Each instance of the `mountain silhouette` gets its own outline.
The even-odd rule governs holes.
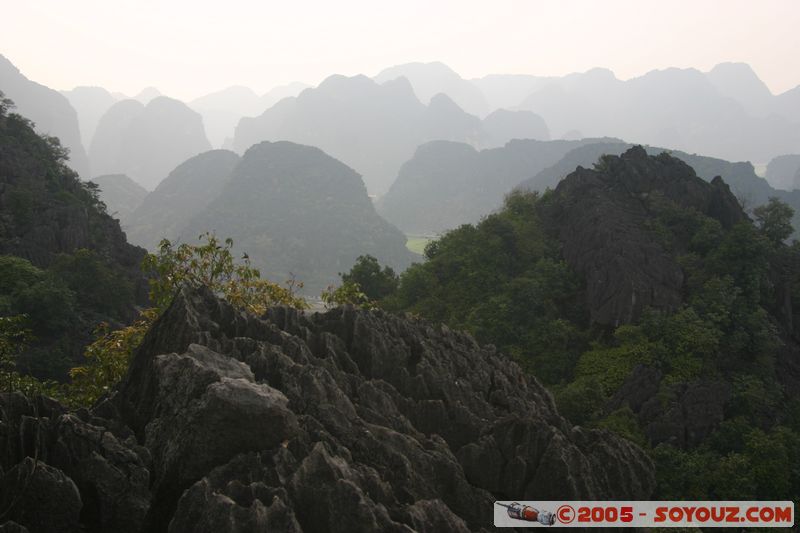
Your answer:
[[[466,223],[474,223],[501,206],[504,197],[521,181],[558,162],[569,152],[579,146],[611,139],[587,139],[579,141],[561,141],[513,140],[502,147],[478,151],[468,144],[445,141],[434,141],[420,146],[413,157],[401,167],[397,178],[388,192],[379,203],[379,212],[409,235],[432,235],[454,228]]]
[[[77,114],[65,96],[54,90],[26,78],[7,58],[0,54],[0,90],[16,104],[15,111],[34,122],[37,132],[58,138],[63,146],[70,151],[68,165],[80,175],[85,177],[89,177],[89,166],[86,152],[82,143]]]
[[[485,97],[477,87],[470,82],[464,79],[449,67],[441,62],[421,63],[417,62],[394,66],[384,69],[374,79],[380,84],[397,78],[404,77],[410,82],[416,95],[422,103],[428,103],[436,94],[444,93],[466,112],[477,116],[483,117],[489,113],[490,109]]]
[[[800,144],[800,122],[787,113],[775,112],[781,102],[792,97],[774,98],[747,66],[740,65],[722,65],[707,75],[695,69],[669,69],[652,71],[642,76],[626,81],[619,80],[608,70],[594,69],[584,73],[550,79],[525,99],[518,107],[533,111],[542,116],[550,128],[552,136],[559,137],[573,129],[587,136],[608,135],[712,156],[732,160],[748,159],[757,162],[765,162],[777,155],[794,151]]]
[[[799,185],[795,182],[795,175],[800,169],[800,154],[789,154],[775,157],[768,164],[765,177],[770,184],[777,189],[792,190]]]
[[[234,148],[240,152],[262,140],[284,140],[316,146],[361,173],[370,193],[380,195],[387,191],[402,164],[411,158],[418,146],[433,139],[464,142],[477,147],[496,146],[508,140],[517,131],[529,131],[544,135],[539,118],[529,114],[513,115],[509,120],[491,116],[488,129],[478,117],[465,112],[445,93],[437,93],[426,106],[416,96],[409,81],[402,77],[380,84],[364,76],[346,77],[337,75],[328,78],[316,88],[306,89],[296,97],[285,98],[258,117],[242,119],[236,129]],[[493,138],[490,131],[499,138]]]
[[[82,142],[85,147],[91,146],[93,136],[99,122],[102,117],[113,104],[119,100],[102,87],[94,87],[80,86],[68,91],[62,91],[62,93],[69,101],[77,113]]]
[[[231,138],[237,123],[244,116],[254,116],[264,111],[269,106],[263,106],[258,95],[249,88],[241,86],[233,86],[204,96],[191,101],[188,106],[202,115],[204,124],[209,140],[213,146],[218,147],[223,145],[227,139]]]
[[[133,99],[119,101],[109,109],[99,122],[90,150],[90,156],[95,174],[126,174],[148,190],[152,189],[176,166],[188,158],[211,148],[205,134],[201,116],[180,101],[161,96],[153,99],[145,105]]]
[[[194,242],[200,234],[210,230],[220,236],[233,238],[237,250],[247,253],[255,265],[269,278],[282,281],[293,275],[306,284],[306,291],[317,295],[322,288],[337,281],[337,274],[349,269],[359,255],[369,254],[398,269],[406,267],[414,257],[405,247],[405,237],[400,231],[377,215],[360,176],[350,168],[317,148],[285,142],[263,142],[253,146],[243,155],[217,197],[204,209],[191,219],[181,233],[183,242]]]
[[[183,234],[190,220],[204,210],[217,197],[230,176],[233,169],[240,159],[238,155],[228,150],[212,150],[195,156],[185,161],[172,170],[142,202],[126,221],[125,228],[130,241],[154,252],[162,238],[174,240]],[[192,235],[192,243],[198,235]]]
[[[777,189],[771,186],[767,180],[757,175],[752,164],[748,162],[732,162],[717,158],[699,155],[658,147],[648,146],[644,148],[650,156],[666,152],[683,161],[693,168],[698,177],[710,182],[717,176],[722,177],[738,200],[745,208],[750,209],[766,204],[770,198],[775,197],[788,204],[794,209],[795,215],[792,223],[794,228],[800,228],[800,190],[790,191]],[[549,168],[543,170],[533,177],[522,182],[518,187],[523,189],[543,191],[547,188],[553,188],[567,175],[572,172],[579,166],[591,168],[601,155],[609,155],[618,156],[631,148],[635,145],[619,141],[585,144],[567,153],[561,161]]]

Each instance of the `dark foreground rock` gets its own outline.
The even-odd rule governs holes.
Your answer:
[[[497,499],[648,499],[654,487],[653,465],[639,448],[607,432],[573,427],[557,414],[550,393],[492,347],[480,347],[469,336],[417,320],[347,308],[312,315],[277,307],[260,319],[239,312],[207,292],[184,290],[147,336],[119,390],[89,412],[67,413],[51,400],[0,395],[0,438],[4,494],[16,494],[12,510],[2,520],[12,520],[31,531],[165,531],[176,532],[305,531],[478,531],[492,529],[492,502]],[[45,500],[64,520],[50,526],[36,521],[27,510]],[[35,478],[27,475],[33,465],[41,465]]]

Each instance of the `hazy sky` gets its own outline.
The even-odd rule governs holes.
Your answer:
[[[247,85],[261,93],[276,85],[296,80],[316,84],[331,73],[374,75],[384,67],[412,61],[442,61],[467,78],[493,73],[560,75],[599,66],[611,68],[623,80],[657,68],[672,66],[708,69],[722,61],[748,62],[775,94],[800,85],[800,0],[485,0],[326,0],[322,1],[84,0],[26,0],[4,3],[0,50],[30,78],[60,90],[80,85],[97,85],[132,95],[151,84],[166,94],[186,100],[235,84]]]

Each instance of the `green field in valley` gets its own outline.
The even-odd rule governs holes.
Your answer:
[[[407,235],[407,239],[406,246],[409,250],[419,255],[423,255],[425,246],[427,245],[427,243],[435,239],[435,237],[429,236]]]

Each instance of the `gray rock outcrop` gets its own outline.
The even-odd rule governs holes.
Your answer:
[[[633,322],[649,307],[660,310],[675,310],[681,305],[684,275],[676,257],[654,238],[645,223],[649,216],[648,202],[651,196],[658,195],[682,207],[692,208],[713,218],[726,229],[747,217],[726,184],[718,176],[709,183],[698,177],[692,168],[682,161],[667,154],[649,156],[641,146],[635,146],[619,156],[606,156],[595,169],[578,168],[559,183],[545,211],[546,221],[561,243],[563,256],[570,266],[586,279],[587,304],[593,322],[615,326]]]
[[[524,499],[647,499],[654,488],[653,466],[640,448],[605,431],[573,427],[557,414],[551,394],[493,347],[480,347],[470,336],[422,321],[348,307],[310,315],[288,308],[274,308],[260,318],[240,313],[205,290],[184,289],[144,339],[119,390],[91,410],[70,414],[51,401],[15,395],[0,395],[0,455],[5,479],[31,463],[30,456],[49,466],[41,493],[22,492],[19,510],[50,491],[67,490],[71,478],[80,499],[79,523],[87,531],[223,532],[228,531],[486,531],[491,528],[493,500],[508,497]],[[38,527],[21,512],[6,517],[34,532],[58,530]]]

